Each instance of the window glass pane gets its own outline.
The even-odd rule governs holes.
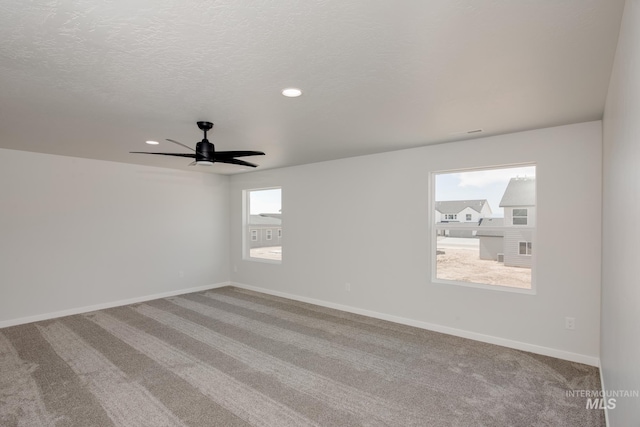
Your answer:
[[[254,190],[248,191],[248,216],[246,219],[246,226],[251,237],[248,243],[248,254],[249,258],[262,259],[276,261],[282,261],[282,249],[281,240],[273,240],[273,232],[275,229],[279,238],[281,234],[282,221],[281,216],[281,188],[272,188],[274,189]]]
[[[531,272],[532,267],[531,244],[535,214],[535,184],[536,166],[525,166],[475,170],[435,174],[434,214],[435,222],[433,237],[435,241],[435,279],[439,281],[503,286],[517,288],[532,289]],[[471,210],[475,211],[473,215],[465,213],[466,222],[450,221],[460,213]]]
[[[526,242],[520,242],[519,245],[519,253],[522,254],[526,255],[527,253],[527,246]]]

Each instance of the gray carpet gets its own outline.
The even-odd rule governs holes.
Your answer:
[[[0,426],[276,426],[578,426],[604,426],[603,410],[586,409],[585,398],[567,397],[567,390],[600,390],[599,376],[596,368],[373,319],[230,287],[2,329],[0,333]]]

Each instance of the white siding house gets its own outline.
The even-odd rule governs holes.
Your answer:
[[[435,222],[473,222],[477,223],[480,219],[491,215],[492,211],[486,199],[480,200],[463,200],[441,201],[436,201],[435,212]]]
[[[251,248],[278,246],[282,245],[282,222],[279,214],[262,214],[258,215],[250,215],[247,228],[248,232],[249,246]]]
[[[480,200],[465,200],[435,201],[435,223],[451,223],[451,229],[442,230],[442,235],[454,237],[473,237],[477,234],[475,228],[481,219],[491,215],[492,211],[487,200],[484,199]]]

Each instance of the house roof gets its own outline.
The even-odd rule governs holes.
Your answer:
[[[488,202],[485,198],[480,200],[463,200],[441,201],[435,201],[435,209],[439,212],[443,214],[456,214],[462,211],[466,208],[470,208],[478,212],[481,212],[485,203],[489,208],[490,213],[491,211],[490,206],[488,206]]]
[[[501,207],[526,206],[535,206],[536,202],[535,201],[536,196],[535,193],[535,177],[516,177],[511,179],[507,187],[499,205]]]
[[[503,226],[504,222],[504,218],[482,218],[478,225],[478,229],[476,235],[480,237],[504,237],[504,231],[494,230],[488,230],[485,228],[492,227],[499,227]]]
[[[280,214],[260,214],[258,215],[250,215],[249,223],[255,225],[271,225],[280,226],[282,222],[280,218],[274,216]]]

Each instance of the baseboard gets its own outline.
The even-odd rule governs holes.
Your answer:
[[[602,363],[600,359],[599,364],[599,366],[598,364],[600,377],[602,392],[603,390],[603,396],[607,396],[606,391],[603,374]],[[605,426],[607,427],[611,424],[609,424],[608,409],[608,405],[604,405],[605,421]]]
[[[359,308],[296,295],[235,282],[230,282],[232,286],[303,302],[352,313],[433,331],[515,349],[598,367],[600,362],[599,358],[522,342],[478,333],[445,326],[387,314]]]
[[[220,283],[177,290],[127,299],[76,308],[36,315],[2,321],[0,321],[0,329],[12,326],[29,323],[72,315],[85,313],[98,310],[121,306],[184,294],[208,290],[231,285],[230,282],[222,282]]]

